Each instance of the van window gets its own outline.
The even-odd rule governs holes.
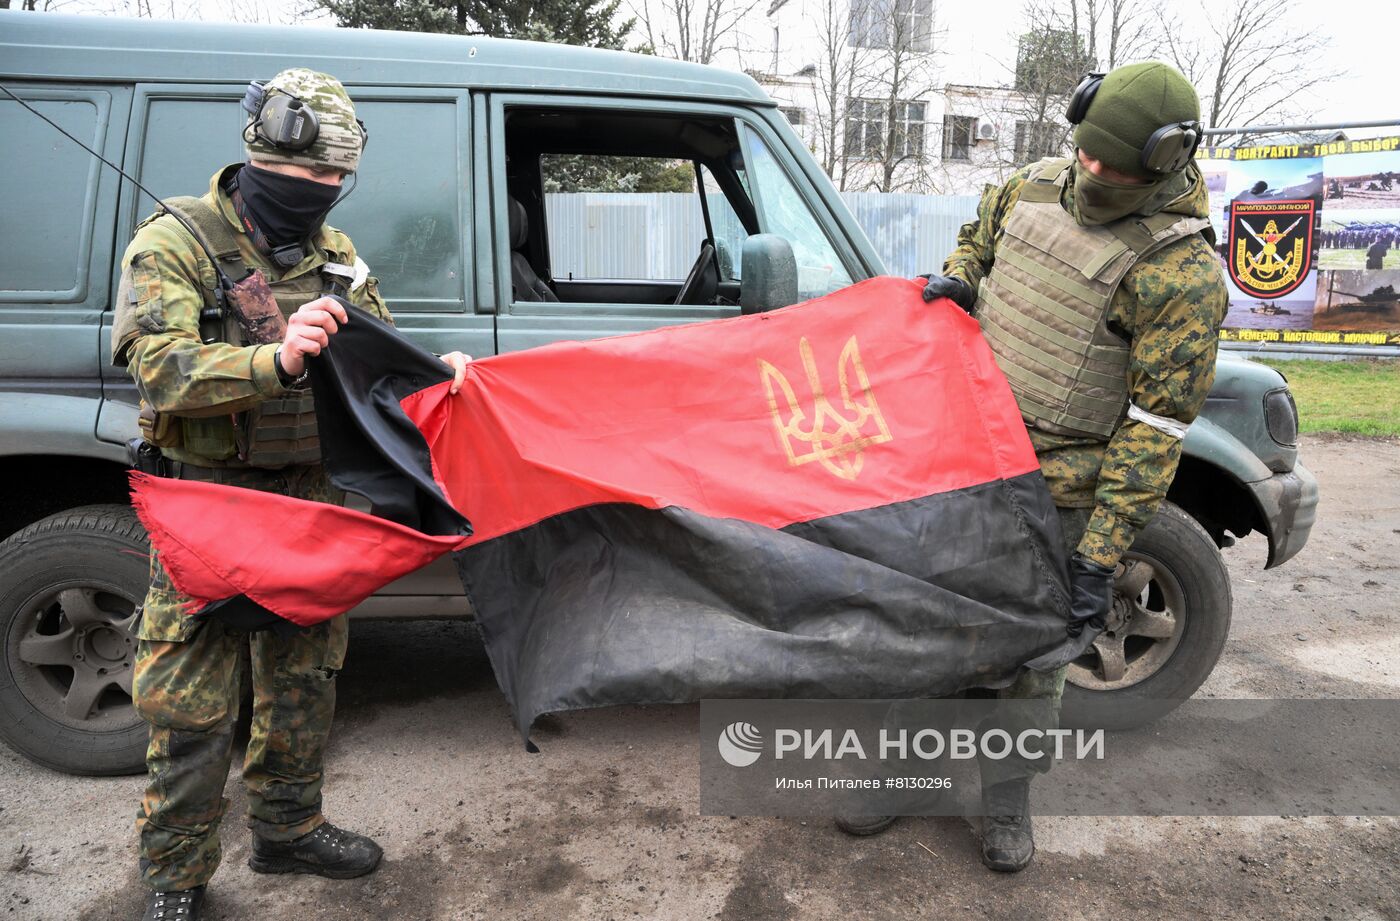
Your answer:
[[[464,302],[462,233],[469,222],[460,200],[459,164],[466,141],[456,99],[386,100],[371,98],[356,99],[356,112],[369,128],[370,140],[361,159],[353,190],[331,213],[327,222],[349,233],[360,257],[368,264],[392,306],[406,302],[412,310],[462,311]],[[214,171],[246,158],[239,133],[245,118],[238,99],[227,97],[153,98],[148,105],[141,168],[141,180],[159,196],[204,195]],[[135,217],[139,220],[154,211],[154,203],[143,195]],[[190,137],[199,137],[201,156],[191,156]]]
[[[417,311],[461,311],[465,302],[463,235],[472,222],[464,204],[464,176],[472,175],[465,160],[468,141],[465,110],[455,98],[382,100],[362,97],[355,100],[357,115],[366,123],[370,136],[360,162],[357,188],[331,213],[330,222],[350,234],[360,255],[377,278],[392,310],[396,304]]]
[[[6,291],[23,292],[69,301],[78,289],[87,268],[83,245],[93,218],[97,160],[10,99],[0,100],[0,205],[4,210],[4,245],[0,247],[0,278]],[[54,99],[55,91],[43,90],[43,99],[26,93],[28,103],[84,142],[99,147],[97,106],[91,101]]]
[[[139,177],[144,185],[159,197],[200,196],[207,192],[210,179],[216,170],[230,163],[243,161],[245,155],[238,131],[244,118],[238,100],[230,98],[155,98],[150,99],[146,110],[145,135],[141,150]],[[134,218],[139,221],[153,213],[157,206],[147,195],[139,194]],[[197,146],[190,141],[199,138]]]
[[[570,304],[615,304],[737,308],[740,249],[748,234],[757,232],[758,218],[735,170],[742,161],[736,123],[732,117],[605,108],[512,106],[505,108],[506,199],[496,206],[509,214],[510,283],[513,301],[560,305],[565,312]]]
[[[801,194],[758,133],[746,127],[745,131],[752,162],[750,180],[757,188],[762,227],[765,232],[778,234],[791,242],[798,269],[799,295],[804,299],[815,298],[851,284],[851,278],[839,258],[836,251]]]
[[[552,272],[556,278],[577,280],[594,279],[638,279],[679,280],[686,275],[706,234],[696,188],[695,168],[690,161],[672,158],[545,154],[539,160],[546,201],[546,225]]]
[[[740,280],[742,246],[748,234],[740,218],[721,188],[710,167],[701,165],[700,170],[706,206],[709,213],[713,240],[717,250],[720,280]]]

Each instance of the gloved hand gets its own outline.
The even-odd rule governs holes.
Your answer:
[[[975,301],[972,289],[958,277],[929,275],[918,276],[927,281],[922,294],[925,303],[940,297],[946,297],[952,300],[965,311],[971,315]]]
[[[1075,637],[1079,636],[1086,622],[1097,631],[1102,631],[1106,624],[1106,618],[1112,602],[1114,569],[1090,560],[1076,552],[1072,556],[1070,563],[1071,603],[1070,619],[1067,629],[1070,636]]]

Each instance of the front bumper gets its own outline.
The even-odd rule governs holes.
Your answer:
[[[1280,565],[1295,556],[1307,542],[1315,520],[1319,494],[1316,477],[1300,463],[1295,463],[1292,471],[1276,474],[1266,479],[1246,484],[1264,521],[1269,547],[1266,569]]]

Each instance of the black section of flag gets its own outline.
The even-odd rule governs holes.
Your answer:
[[[484,633],[489,655],[523,734],[542,713],[608,705],[691,701],[707,697],[904,697],[938,695],[968,687],[1004,685],[1022,662],[1066,649],[1063,546],[1057,517],[1039,471],[1005,480],[773,530],[739,520],[710,518],[675,506],[656,511],[619,503],[581,508],[457,553],[456,563]]]

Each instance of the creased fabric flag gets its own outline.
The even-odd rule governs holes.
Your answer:
[[[177,588],[207,603],[238,595],[300,625],[347,610],[380,586],[451,550],[522,734],[541,713],[604,705],[686,701],[709,697],[910,697],[1006,683],[1026,661],[1053,668],[1083,645],[1066,637],[1067,576],[1057,517],[1012,395],[972,319],[950,302],[922,303],[920,282],[879,277],[780,311],[587,342],[567,342],[472,362],[460,394],[449,396],[450,369],[359,310],[311,368],[326,466],[335,484],[370,500],[374,514],[217,485],[142,478],[133,485],[138,508]],[[230,543],[234,531],[258,538]]]

